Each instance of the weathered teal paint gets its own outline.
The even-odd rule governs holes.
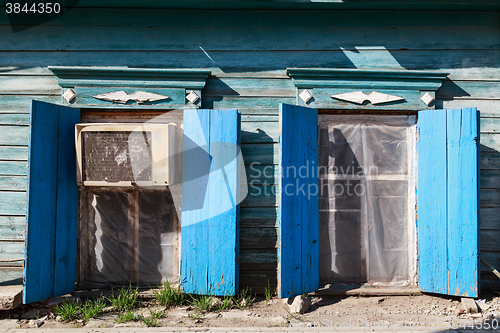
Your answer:
[[[317,110],[303,107],[284,104],[280,104],[280,186],[278,212],[278,297],[283,298],[290,297],[316,291],[319,286],[319,191],[317,170],[318,160],[318,114]]]
[[[417,227],[419,278],[420,289],[427,292],[464,296],[477,297],[479,292],[479,245],[478,241],[479,219],[479,193],[478,168],[479,140],[478,113],[474,107],[469,109],[439,110],[420,111],[418,115],[418,148],[417,207]]]
[[[497,240],[500,234],[500,138],[498,127],[500,103],[497,97],[500,77],[499,15],[485,1],[473,3],[476,11],[462,11],[456,2],[438,1],[449,10],[439,12],[437,2],[406,2],[405,10],[398,10],[393,1],[372,3],[373,7],[390,9],[373,11],[359,3],[266,3],[270,6],[303,6],[301,10],[290,9],[268,10],[250,9],[238,10],[239,6],[253,6],[257,2],[234,2],[234,9],[217,10],[212,7],[208,10],[161,9],[162,4],[141,3],[133,8],[110,8],[106,2],[87,2],[48,24],[16,34],[12,34],[6,15],[0,16],[2,37],[0,48],[7,56],[2,58],[0,74],[0,114],[8,114],[0,120],[0,187],[0,210],[5,240],[25,227],[25,173],[29,130],[22,115],[28,115],[32,99],[65,105],[57,78],[47,67],[56,64],[61,66],[92,67],[82,74],[91,79],[77,81],[77,103],[92,104],[94,108],[107,108],[111,120],[117,107],[127,113],[150,108],[163,109],[164,105],[102,104],[89,95],[109,86],[113,90],[131,89],[139,82],[143,90],[149,74],[136,80],[128,80],[139,75],[128,72],[132,67],[154,71],[197,68],[209,72],[206,86],[200,92],[202,100],[198,106],[209,109],[237,109],[252,119],[242,119],[241,146],[247,170],[258,176],[249,166],[254,162],[261,163],[257,170],[270,166],[270,177],[256,177],[258,184],[249,190],[253,193],[241,203],[240,286],[251,287],[253,292],[263,292],[269,281],[272,289],[277,285],[277,223],[276,170],[278,162],[278,120],[270,121],[268,116],[278,116],[278,103],[301,104],[297,88],[286,74],[286,68],[342,69],[443,71],[450,74],[436,94],[435,107],[447,109],[477,106],[482,115],[481,174],[481,255],[495,266],[500,266],[500,247]],[[328,104],[331,87],[312,89],[318,108],[357,110],[357,105],[337,103]],[[377,111],[405,112],[405,107],[399,105],[377,106]],[[0,281],[11,277],[10,267],[0,267]],[[428,108],[408,93],[404,98],[413,105],[421,104],[420,110]],[[22,257],[22,251],[6,251],[3,255],[9,259]],[[497,277],[483,275],[482,282],[497,286]],[[112,77],[113,70],[93,67],[121,66],[118,77]],[[2,248],[20,249],[4,240]],[[177,1],[179,8],[197,4]],[[61,78],[62,85],[70,83],[71,77]],[[177,83],[181,86],[190,79],[179,79]],[[130,2],[114,2],[115,6],[126,5]],[[380,54],[390,55],[394,59],[380,58]],[[170,103],[168,107],[178,108],[178,104]],[[497,1],[491,0],[490,4],[498,6]],[[183,101],[179,93],[176,100]]]
[[[80,110],[68,108],[42,102],[32,101],[30,126],[31,130],[28,165],[27,222],[25,254],[23,303],[29,303],[68,293],[74,291],[76,279],[76,234],[78,210],[78,191],[75,172],[76,166],[74,147],[74,125],[80,121]]]
[[[240,114],[235,110],[192,110],[184,110],[183,169],[181,249],[181,282],[183,290],[189,293],[211,295],[235,295],[238,291],[238,263],[239,237],[238,233],[239,213],[239,168],[237,156],[239,151]]]

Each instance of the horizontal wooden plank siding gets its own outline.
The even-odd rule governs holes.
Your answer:
[[[159,68],[211,68],[212,74],[202,92],[201,108],[236,109],[242,113],[241,147],[249,183],[249,195],[240,205],[240,286],[262,291],[269,281],[272,287],[276,285],[276,221],[277,217],[276,182],[278,155],[278,103],[297,104],[297,91],[284,69],[291,67],[438,70],[449,73],[448,79],[436,93],[436,101],[431,107],[450,109],[476,106],[481,113],[480,175],[481,179],[481,256],[500,268],[500,248],[492,242],[500,229],[500,79],[500,24],[497,11],[377,11],[375,16],[371,11],[283,10],[195,10],[76,8],[70,12],[37,28],[13,35],[5,13],[0,13],[0,154],[0,238],[19,240],[24,232],[27,147],[29,130],[27,123],[31,99],[61,104],[61,89],[47,66],[119,66]],[[0,282],[15,276],[8,268],[0,268]],[[329,101],[330,91],[324,89],[317,95],[318,101]],[[79,91],[83,100],[93,101],[84,89]],[[14,252],[8,250],[5,255],[14,258]],[[481,281],[496,281],[488,275]],[[182,100],[181,93],[176,93],[175,100]],[[106,102],[92,101],[98,106]]]

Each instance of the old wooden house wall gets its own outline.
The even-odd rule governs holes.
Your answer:
[[[107,9],[78,9],[42,26],[12,34],[4,13],[0,14],[0,153],[0,259],[22,258],[25,227],[26,180],[29,102],[33,99],[56,103],[61,102],[60,89],[47,66],[113,66],[179,68],[211,68],[212,72],[202,93],[204,108],[236,108],[242,112],[242,148],[250,183],[250,196],[241,203],[240,252],[241,287],[250,286],[257,292],[269,283],[276,286],[277,204],[275,190],[278,138],[278,102],[296,104],[296,92],[291,80],[284,74],[287,67],[360,68],[439,70],[450,72],[449,79],[437,93],[436,108],[448,108],[477,106],[481,113],[481,256],[500,268],[500,96],[500,16],[498,12],[408,11],[395,12],[379,11],[310,11],[306,10],[266,11],[209,10]],[[8,264],[2,263],[0,278],[4,281],[21,277],[21,262]],[[489,275],[483,275],[483,282],[498,283]],[[268,177],[258,174],[266,169]]]

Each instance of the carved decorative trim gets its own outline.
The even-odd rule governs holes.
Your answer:
[[[435,91],[442,85],[442,81],[447,78],[448,73],[433,71],[397,70],[385,70],[343,69],[311,68],[289,68],[285,71],[292,79],[294,84],[298,89],[317,88],[375,89],[389,89],[418,90]]]
[[[358,104],[362,104],[366,101],[370,102],[374,105],[403,100],[405,99],[402,97],[381,93],[377,92],[373,92],[368,95],[359,90],[355,92],[347,93],[335,95],[330,96],[333,98],[350,102]]]
[[[308,103],[313,97],[307,90],[303,90],[299,95],[300,98],[306,103]]]
[[[317,108],[331,109],[366,110],[388,110],[401,112],[416,111],[428,108],[430,99],[435,98],[435,93],[442,85],[449,73],[434,71],[403,70],[377,70],[355,69],[319,68],[288,68],[286,72],[296,88],[297,104]],[[302,100],[300,94],[305,89],[315,98],[307,103]]]
[[[76,98],[76,93],[71,89],[67,89],[65,93],[63,94],[63,98],[68,102],[70,102]]]
[[[58,66],[48,66],[49,70],[53,72],[63,92],[71,89],[77,96],[69,100],[65,96],[62,100],[63,104],[86,108],[123,108],[144,109],[148,108],[159,109],[170,109],[181,108],[186,106],[197,107],[201,104],[201,91],[205,86],[207,78],[212,72],[208,69],[172,69],[105,67]]]
[[[421,100],[428,106],[430,106],[434,100],[434,98],[427,92],[423,95],[425,96],[422,96]]]
[[[161,69],[141,68],[105,67],[49,66],[48,68],[57,76],[57,80],[60,86],[64,88],[71,88],[76,86],[83,87],[103,87],[107,86],[120,87],[134,87],[179,88],[183,88],[191,90],[201,90],[205,85],[206,78],[211,74],[211,71],[206,69]]]
[[[124,104],[131,100],[139,104],[147,102],[151,102],[168,99],[170,97],[166,96],[142,91],[137,91],[132,94],[128,94],[124,91],[118,91],[116,92],[112,92],[93,96],[94,98],[104,100],[120,103]]]
[[[199,100],[200,97],[192,90],[186,95],[186,99],[192,103],[194,104],[195,103]]]

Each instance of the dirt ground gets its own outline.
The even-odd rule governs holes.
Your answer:
[[[312,304],[309,310],[303,314],[290,313],[289,309],[281,299],[274,298],[269,301],[258,297],[251,306],[243,310],[232,310],[220,313],[216,312],[200,313],[188,306],[165,309],[165,316],[160,320],[161,326],[180,327],[327,327],[334,329],[347,329],[351,327],[376,329],[413,328],[468,328],[471,324],[475,328],[495,328],[499,326],[496,318],[500,318],[500,297],[492,296],[482,300],[477,300],[480,312],[476,314],[458,314],[462,306],[459,298],[424,295],[423,296],[327,297],[312,297]],[[144,327],[142,322],[115,323],[118,313],[112,311],[112,307],[107,307],[104,314],[99,319],[91,319],[86,323],[79,321],[69,323],[57,321],[46,302],[33,305],[20,307],[14,310],[0,312],[0,316],[5,319],[0,321],[0,328],[32,328],[38,326],[42,328],[89,327],[101,328],[110,327]],[[148,317],[150,309],[159,308],[153,299],[143,301],[142,307],[135,311]]]

